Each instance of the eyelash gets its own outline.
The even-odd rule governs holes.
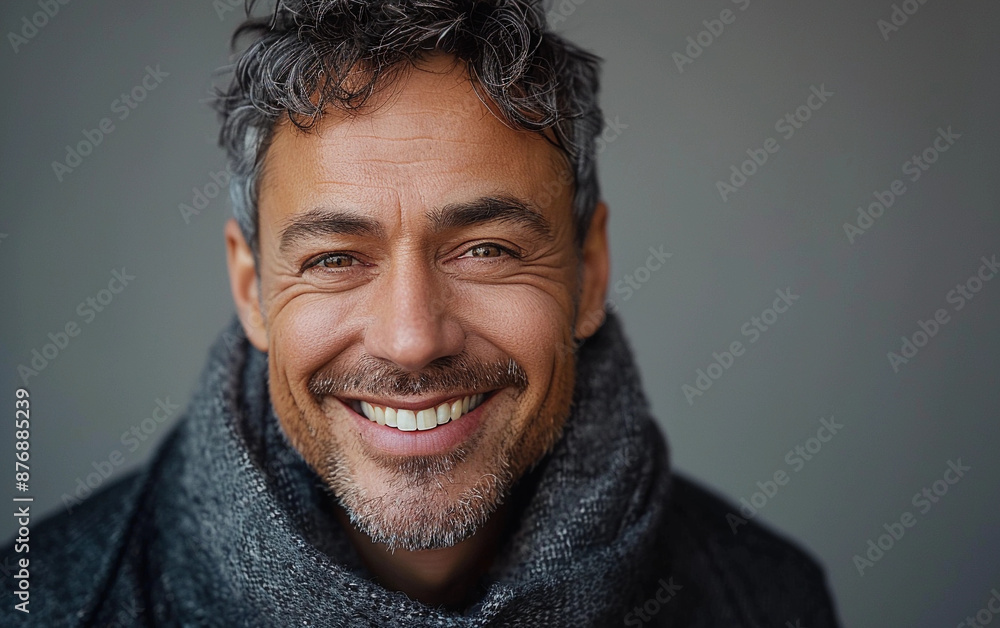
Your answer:
[[[357,257],[345,252],[338,252],[334,253],[326,253],[313,259],[305,264],[302,269],[302,273],[314,267],[318,267],[323,261],[329,258],[340,257],[346,257],[352,259],[356,263],[346,267],[338,268],[323,268],[323,272],[343,272],[350,268],[362,263]],[[472,245],[465,250],[460,257],[464,256],[476,248],[485,247],[493,247],[514,259],[520,259],[522,255],[508,247],[492,242],[485,242]],[[492,260],[497,258],[480,258]]]
[[[356,264],[341,268],[323,268],[323,272],[343,272],[362,262],[356,256],[343,252],[338,252],[336,253],[326,253],[315,258],[311,261],[307,262],[302,268],[302,272],[318,266],[326,259],[337,257],[344,257],[352,259]]]
[[[481,242],[473,245],[467,248],[460,257],[464,256],[474,249],[484,247],[493,247],[504,253],[514,259],[520,259],[522,255],[508,247],[492,242]],[[484,258],[487,259],[495,259],[493,258]]]

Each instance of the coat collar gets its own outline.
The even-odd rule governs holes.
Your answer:
[[[251,347],[235,317],[213,345],[198,390],[174,438],[165,445],[154,468],[153,494],[149,495],[151,530],[144,561],[151,577],[149,594],[159,619],[187,624],[208,618],[213,625],[359,625],[370,626],[593,625],[618,624],[644,588],[660,575],[648,557],[662,528],[670,485],[668,450],[662,433],[649,413],[635,364],[617,317],[611,313],[602,328],[579,348],[573,407],[562,436],[550,453],[515,485],[511,499],[515,514],[494,564],[481,582],[482,597],[462,613],[439,611],[373,582],[332,513],[330,498],[321,481],[285,439],[269,402],[266,355]]]

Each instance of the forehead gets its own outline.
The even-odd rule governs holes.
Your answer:
[[[265,213],[276,212],[277,217],[329,203],[333,196],[343,208],[369,213],[387,209],[424,211],[484,194],[504,194],[527,200],[542,208],[552,221],[569,220],[570,188],[566,161],[558,150],[537,133],[510,128],[500,121],[476,95],[463,65],[438,56],[403,74],[397,83],[373,96],[359,115],[351,116],[336,109],[329,112],[307,133],[286,122],[279,125],[268,148],[260,188],[261,224],[265,224]]]

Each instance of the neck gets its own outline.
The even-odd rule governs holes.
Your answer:
[[[439,606],[459,610],[466,606],[480,576],[488,570],[496,554],[507,519],[508,507],[504,503],[475,534],[451,547],[413,551],[398,549],[390,551],[385,544],[373,542],[369,536],[354,527],[344,509],[338,504],[336,514],[366,566],[384,588],[403,592],[410,598],[431,606]]]

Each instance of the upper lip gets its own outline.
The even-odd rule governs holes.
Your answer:
[[[452,403],[465,397],[477,394],[483,394],[488,397],[494,390],[486,390],[484,391],[474,391],[458,393],[454,393],[421,399],[411,400],[377,399],[369,397],[339,397],[343,401],[364,401],[376,406],[387,407],[398,410],[403,409],[417,411],[432,408],[446,402]]]

